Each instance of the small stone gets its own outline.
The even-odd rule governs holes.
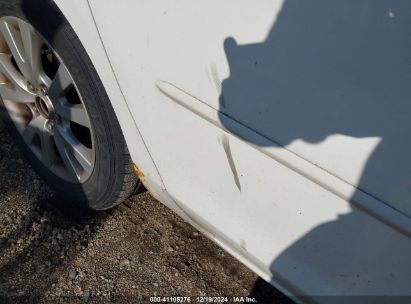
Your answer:
[[[130,261],[127,259],[120,261],[120,267],[129,267],[130,265]]]
[[[154,285],[153,283],[154,287],[158,287],[159,286],[158,283],[154,283]]]
[[[69,272],[69,278],[71,279],[75,279],[77,277],[78,273],[76,270],[77,269],[70,269]]]
[[[86,290],[82,295],[82,297],[84,301],[88,301],[91,295],[90,291],[88,290]]]

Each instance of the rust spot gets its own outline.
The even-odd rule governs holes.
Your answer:
[[[133,163],[133,167],[135,172],[142,182],[144,182],[145,176],[144,174],[135,163]]]
[[[134,162],[132,162],[134,170],[139,179],[139,180],[143,186],[143,189],[147,190],[151,193],[152,193],[149,187],[148,186],[147,181],[144,174]],[[140,189],[141,190],[136,190],[139,191],[144,192],[144,190]]]

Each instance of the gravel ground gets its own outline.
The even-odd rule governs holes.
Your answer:
[[[147,303],[150,296],[191,296],[193,301],[198,296],[255,296],[259,303],[292,303],[289,299],[264,282],[242,265],[153,198],[147,192],[133,196],[122,205],[110,211],[95,213],[63,206],[50,189],[42,182],[25,161],[0,122],[0,223],[0,302],[53,303],[67,302],[90,303]]]

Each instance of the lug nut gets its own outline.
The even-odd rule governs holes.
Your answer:
[[[46,124],[47,129],[50,130],[51,130],[53,126],[53,122],[52,121],[48,121]]]
[[[28,83],[27,86],[28,90],[32,92],[36,91],[35,90],[34,86],[30,83]]]
[[[46,96],[48,92],[46,87],[43,85],[41,85],[40,90],[41,94],[45,96],[45,94]]]

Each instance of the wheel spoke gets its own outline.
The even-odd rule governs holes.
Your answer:
[[[27,89],[27,84],[21,75],[14,66],[11,61],[11,55],[2,53],[0,53],[0,70],[12,83],[0,83],[0,94],[4,100],[5,99],[18,102],[29,103],[34,102],[35,98],[35,95],[28,92]]]
[[[53,144],[53,138],[50,132],[46,126],[47,121],[42,116],[38,116],[31,121],[26,127],[23,132],[23,138],[27,145],[31,146],[36,135],[39,136],[41,148],[41,160],[46,166],[50,168],[56,162],[57,156]]]
[[[80,180],[82,171],[83,170],[88,173],[92,172],[93,167],[92,154],[92,150],[86,147],[77,140],[70,130],[63,127],[58,124],[55,128],[54,134],[56,145],[59,151],[68,170],[73,174]]]
[[[36,100],[34,96],[29,94],[25,91],[18,87],[11,85],[13,84],[7,83],[0,83],[0,94],[3,100],[8,100],[16,102],[27,103],[32,103]]]
[[[73,81],[65,65],[61,63],[53,79],[48,93],[50,98],[56,103],[58,103],[61,96],[65,89],[67,89],[73,82]]]
[[[81,167],[77,160],[75,159],[71,153],[67,148],[67,143],[63,136],[61,134],[58,127],[55,127],[54,136],[56,146],[58,150],[66,168],[69,174],[69,175],[73,182],[77,182],[80,180],[81,176]]]
[[[42,160],[45,165],[49,167],[52,167],[55,163],[57,159],[57,156],[54,147],[54,143],[53,136],[51,136],[51,133],[47,131],[42,132],[41,137],[41,142]]]
[[[67,103],[69,102],[60,103],[59,102],[55,104],[55,110],[57,114],[66,119],[74,122],[85,127],[90,128],[90,124],[84,105],[80,104],[71,105]]]
[[[0,30],[3,35],[10,50],[15,60],[18,67],[25,78],[30,81],[34,84],[37,84],[38,80],[33,73],[32,68],[31,70],[31,65],[27,57],[25,46],[23,42],[21,33],[17,30],[8,22],[3,20],[0,24]],[[26,41],[26,44],[32,44],[33,41],[30,42]],[[25,40],[29,39],[27,36]],[[31,53],[34,51],[28,51]],[[27,33],[24,35],[28,35]]]
[[[26,143],[26,144],[30,146],[33,142],[35,135],[39,135],[41,138],[41,134],[46,131],[45,130],[45,126],[46,120],[41,116],[37,116],[29,122],[29,123],[24,130],[22,134],[23,138]]]
[[[19,22],[19,26],[26,57],[26,64],[29,65],[32,78],[31,80],[33,84],[39,84],[40,76],[42,72],[41,57],[41,49],[42,43],[39,37],[35,34],[30,26],[26,23],[20,20]]]
[[[0,55],[0,68],[2,73],[14,84],[24,89],[27,89],[27,82],[14,66],[11,60],[11,55],[2,53]]]

